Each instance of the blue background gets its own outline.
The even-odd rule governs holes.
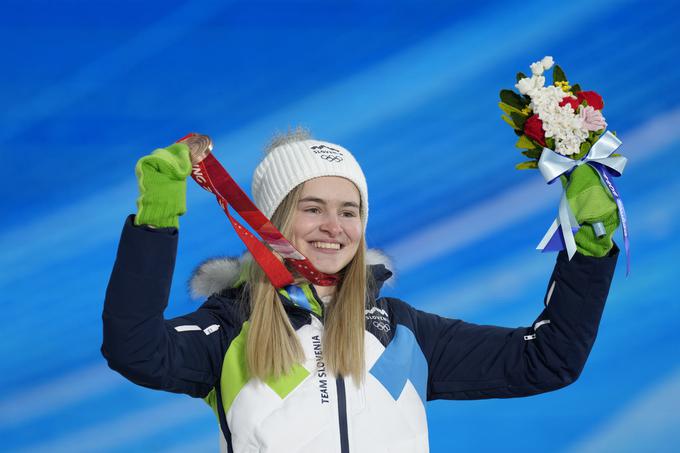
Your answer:
[[[431,451],[672,451],[680,442],[677,411],[680,404],[679,240],[673,234],[680,219],[680,184],[675,166],[680,164],[680,8],[673,2],[611,1],[536,2],[388,1],[131,1],[51,1],[3,0],[0,18],[1,65],[0,76],[0,138],[2,211],[0,229],[0,451],[217,451],[217,425],[204,402],[136,387],[108,369],[99,352],[103,297],[124,217],[135,210],[136,184],[133,169],[137,158],[194,130],[212,135],[218,157],[241,185],[250,188],[250,176],[270,135],[301,123],[318,137],[342,144],[356,154],[369,180],[371,208],[367,242],[391,255],[397,272],[396,285],[386,290],[423,309],[484,324],[528,325],[540,310],[555,256],[533,250],[556,213],[560,187],[546,186],[537,172],[513,169],[521,159],[512,130],[499,119],[498,90],[513,86],[516,72],[551,54],[573,82],[603,94],[606,119],[622,140],[630,164],[617,182],[630,218],[632,274],[625,278],[625,259],[621,256],[598,339],[580,381],[558,392],[523,399],[429,403]],[[168,318],[194,309],[200,302],[189,299],[185,284],[194,266],[209,256],[239,254],[243,248],[213,198],[189,182],[187,215],[182,218],[181,243]]]

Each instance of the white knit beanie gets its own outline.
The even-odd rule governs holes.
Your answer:
[[[355,184],[359,191],[361,199],[361,219],[365,230],[368,217],[368,193],[365,177],[358,163],[352,154],[346,149],[338,145],[318,140],[306,139],[282,144],[271,149],[254,171],[252,186],[252,194],[256,205],[267,218],[271,218],[276,209],[283,200],[296,186],[316,177],[327,176],[337,176],[346,178]]]

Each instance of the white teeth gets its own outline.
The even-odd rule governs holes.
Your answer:
[[[314,242],[312,242],[313,246],[317,248],[330,249],[340,250],[340,244],[336,243]]]

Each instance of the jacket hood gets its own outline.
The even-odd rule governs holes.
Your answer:
[[[189,282],[190,296],[195,299],[202,297],[207,297],[232,287],[238,282],[243,265],[252,261],[251,253],[246,253],[239,257],[218,257],[205,260],[193,272]],[[379,289],[386,282],[393,277],[393,272],[389,269],[392,267],[390,259],[381,251],[374,249],[368,249],[366,257],[366,261]]]

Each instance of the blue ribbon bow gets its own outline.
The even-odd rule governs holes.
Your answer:
[[[611,156],[623,143],[610,132],[606,131],[598,140],[584,157],[576,161],[547,148],[543,149],[538,163],[538,167],[545,180],[550,184],[557,180],[561,175],[570,173],[575,167],[585,164],[591,165],[597,172],[603,184],[609,191],[616,201],[623,229],[627,260],[627,268],[629,273],[629,247],[627,222],[621,199],[609,176],[621,176],[628,160],[624,156]],[[570,260],[576,252],[574,234],[580,227],[568,203],[565,186],[563,190],[560,202],[558,215],[536,248],[543,251],[566,249]]]

